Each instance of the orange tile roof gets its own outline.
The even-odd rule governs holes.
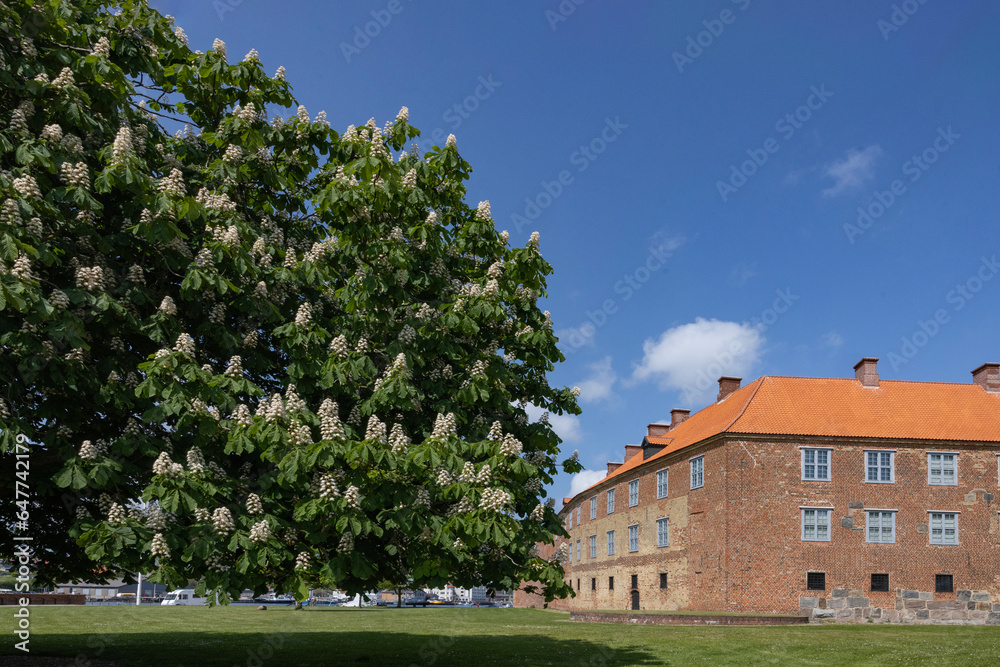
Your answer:
[[[646,436],[648,444],[665,446],[662,450],[644,460],[641,453],[625,461],[623,465],[590,488],[624,474],[649,461],[653,461],[722,433],[732,433],[870,438],[887,438],[1000,443],[1000,393],[988,392],[976,384],[888,381],[880,381],[879,387],[865,387],[855,379],[812,378],[763,376],[732,394],[723,401],[708,406],[661,436]]]

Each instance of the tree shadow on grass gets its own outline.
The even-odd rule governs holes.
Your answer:
[[[391,631],[276,632],[272,634],[211,632],[185,633],[153,631],[149,633],[112,635],[47,634],[31,638],[32,657],[50,656],[68,658],[64,664],[75,666],[112,663],[117,667],[144,666],[166,667],[176,665],[265,667],[287,665],[298,667],[347,665],[388,665],[404,667],[490,665],[532,666],[537,665],[563,665],[605,667],[668,664],[639,647],[610,647],[599,642],[575,639],[558,639],[542,634],[469,634],[449,635],[447,624],[442,623],[440,636]],[[0,647],[0,665],[6,664],[5,656],[11,654],[8,646]]]

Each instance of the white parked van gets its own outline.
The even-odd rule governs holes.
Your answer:
[[[177,605],[206,605],[208,601],[206,597],[196,597],[194,588],[186,588],[176,590],[168,593],[161,604],[170,606]]]

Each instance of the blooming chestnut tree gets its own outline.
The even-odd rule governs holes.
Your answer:
[[[511,247],[507,232],[496,232],[487,201],[472,209],[463,199],[470,170],[453,139],[420,155],[406,108],[382,127],[372,120],[339,133],[295,102],[283,68],[268,76],[256,52],[232,59],[219,39],[206,53],[190,50],[183,30],[138,0],[12,1],[0,4],[0,419],[6,452],[19,432],[31,439],[31,526],[41,582],[137,570],[172,586],[196,580],[224,600],[244,589],[274,585],[302,599],[319,580],[359,593],[384,580],[513,588],[528,580],[548,598],[569,594],[560,563],[539,558],[533,546],[565,534],[544,489],[557,471],[558,438],[545,418],[529,423],[528,403],[557,414],[578,412],[573,390],[549,386],[545,375],[562,359],[549,317],[536,306],[552,267],[541,257],[537,232],[524,247]],[[0,508],[6,521],[15,514],[13,480],[5,476]],[[573,456],[560,464],[571,473],[581,468]]]

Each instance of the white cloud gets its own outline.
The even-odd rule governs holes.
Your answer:
[[[550,414],[548,418],[549,423],[557,435],[565,442],[578,442],[582,440],[582,431],[578,416],[566,414],[562,415]],[[528,418],[533,422],[538,420],[541,416],[546,411],[539,407],[529,403],[525,408]]]
[[[825,165],[823,174],[834,179],[834,185],[822,191],[824,196],[836,196],[842,192],[859,188],[874,177],[874,162],[883,152],[879,145],[872,145],[862,150],[850,149],[845,158]]]
[[[820,337],[820,347],[825,348],[837,348],[844,344],[845,340],[843,336],[834,331],[832,331],[825,334]]]
[[[614,384],[617,380],[617,375],[611,365],[612,357],[608,356],[601,361],[588,366],[592,374],[586,379],[578,383],[580,390],[580,401],[586,403],[613,399],[614,395],[612,390]]]
[[[759,361],[765,339],[759,330],[749,324],[697,318],[695,322],[668,329],[657,340],[648,339],[643,343],[644,357],[634,370],[633,380],[656,380],[662,390],[679,390],[683,401],[689,406],[712,399],[716,393],[718,377],[725,375],[746,376]]]
[[[570,487],[569,498],[579,493],[605,478],[607,471],[593,470],[583,470],[573,476]]]

